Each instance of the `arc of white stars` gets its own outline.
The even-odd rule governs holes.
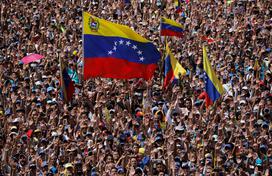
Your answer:
[[[124,41],[122,40],[120,40],[119,43],[121,45],[123,45]]]
[[[126,44],[128,46],[130,46],[131,42],[130,44],[130,41],[127,41]]]
[[[143,52],[139,50],[137,53],[139,54],[137,55],[142,55]]]
[[[114,42],[114,46],[112,50],[108,51],[108,55],[111,55],[115,52],[113,51],[117,51],[117,48],[118,44],[121,45],[125,44],[126,46],[130,46],[131,44],[131,42],[129,41],[120,40],[119,42],[117,41]],[[144,53],[140,50],[138,50],[137,53],[138,55],[142,55]],[[132,49],[137,50],[137,46],[135,44],[134,46],[133,44]],[[143,62],[145,58],[144,57],[140,57],[139,60]]]
[[[208,77],[208,76],[204,71],[204,83],[207,83]]]

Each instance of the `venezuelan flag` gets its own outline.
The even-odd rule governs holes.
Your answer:
[[[161,32],[161,36],[170,36],[183,37],[184,33],[184,29],[183,25],[180,24],[174,21],[163,17],[161,20],[161,26],[160,24]]]
[[[62,62],[60,59],[61,71],[61,82],[62,92],[63,98],[65,102],[69,102],[72,98],[75,90],[74,84],[68,73],[68,71],[66,67],[65,66],[64,67]]]
[[[163,86],[166,87],[172,82],[176,79],[176,80],[179,79],[179,75],[185,75],[186,73],[186,71],[177,60],[171,52],[167,44],[166,45],[166,53],[165,62],[164,75],[165,77]]]
[[[203,46],[203,62],[205,78],[205,87],[207,95],[206,100],[206,106],[208,106],[215,102],[224,92],[224,89],[222,85],[216,76],[215,72],[214,72],[208,59],[206,48],[207,47]]]
[[[174,1],[176,9],[176,13],[180,13],[181,11],[181,0],[175,0],[175,3]]]
[[[155,45],[132,30],[129,27],[104,20],[91,15],[86,12],[83,12],[83,31],[84,63],[84,78],[85,80],[92,77],[117,78],[118,79],[143,78],[147,80],[151,78],[154,72],[157,67],[157,63],[160,58],[160,54]]]

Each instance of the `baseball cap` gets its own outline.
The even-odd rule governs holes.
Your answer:
[[[184,131],[184,127],[179,125],[175,127],[175,131]]]
[[[42,167],[47,167],[48,165],[46,161],[43,161],[42,163]]]
[[[136,117],[140,117],[143,116],[143,112],[139,111],[136,113]]]
[[[156,136],[155,138],[155,142],[163,140],[162,139],[162,137],[160,136]]]
[[[11,132],[12,131],[16,130],[17,132],[17,127],[15,126],[11,126],[13,127],[10,127]]]
[[[93,172],[92,171],[91,176],[98,176],[97,172]]]
[[[5,110],[5,115],[7,115],[7,116],[12,114],[12,112],[11,108],[9,108]]]
[[[139,148],[139,152],[140,154],[144,154],[145,152],[145,148]]]
[[[16,123],[20,122],[20,119],[19,118],[15,118],[12,122],[12,123]]]
[[[255,163],[257,166],[261,166],[262,164],[262,160],[258,157],[255,162]]]
[[[115,169],[117,169],[117,173],[121,174],[125,173],[124,168],[120,166],[119,166]]]
[[[50,87],[47,88],[47,92],[53,91],[54,89],[54,88],[50,86]]]
[[[73,168],[73,165],[71,163],[67,163],[63,166],[66,168]]]
[[[58,173],[58,169],[54,166],[53,166],[50,168],[50,172],[53,174],[57,174]]]

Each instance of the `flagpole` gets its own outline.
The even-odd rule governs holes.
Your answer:
[[[62,71],[63,71],[63,67],[62,58],[61,60],[59,49],[57,52],[57,56],[59,61],[60,67],[60,77],[61,79],[60,80],[62,92],[65,103],[67,99],[65,91],[64,83]]]
[[[85,66],[84,61],[85,63],[84,56],[84,14],[83,16],[84,12],[83,10],[82,15],[82,64],[83,62],[82,71],[81,77],[82,87],[82,92],[83,90],[82,94],[83,96],[84,90],[84,82],[85,84],[84,77],[84,64]]]
[[[164,78],[165,80],[164,76],[165,62],[166,52],[167,40],[167,36],[165,36],[164,51],[162,57],[162,66],[160,70],[160,76],[162,80],[162,85],[164,82]]]

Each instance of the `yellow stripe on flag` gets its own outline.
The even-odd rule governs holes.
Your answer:
[[[93,16],[90,14],[86,12],[83,12],[83,34],[88,34],[102,36],[117,37],[121,37],[129,39],[140,42],[146,42],[144,43],[150,42],[150,41],[144,38],[135,32],[130,28],[127,26],[118,24]]]
[[[181,75],[185,75],[186,73],[186,71],[182,66],[177,60],[171,52],[169,48],[168,44],[166,44],[166,51],[167,55],[169,55],[170,56],[171,64],[173,71],[175,77],[178,78],[179,78],[180,73]]]
[[[210,63],[208,59],[206,48],[207,47],[203,46],[203,58],[204,62],[203,60],[204,69],[207,75],[213,84],[214,86],[220,94],[223,94],[224,93],[224,89],[221,83],[218,79],[213,69],[212,68]]]
[[[176,22],[176,21],[169,19],[168,19],[164,17],[162,17],[162,23],[168,24],[176,27],[183,28],[184,28],[182,24]]]

